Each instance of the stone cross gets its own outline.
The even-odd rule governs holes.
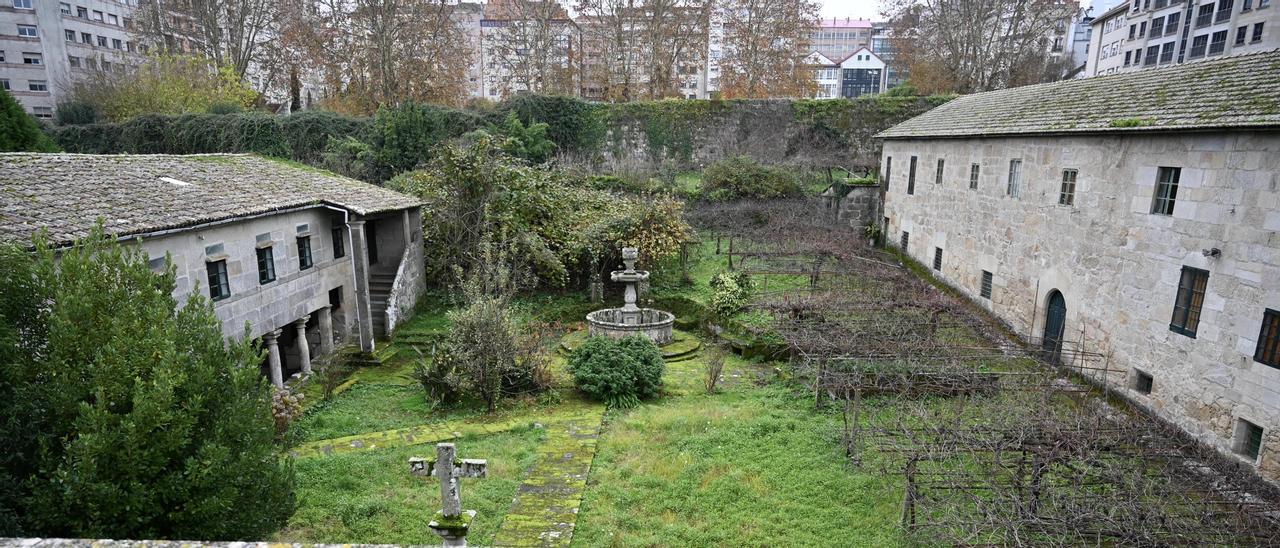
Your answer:
[[[456,446],[451,443],[440,443],[436,446],[437,454],[435,459],[424,459],[416,456],[409,459],[410,471],[414,476],[432,476],[440,479],[442,510],[436,513],[429,527],[444,539],[444,546],[466,546],[465,536],[476,513],[474,510],[462,510],[460,500],[459,479],[465,477],[485,478],[487,465],[485,460],[469,459],[456,459]]]

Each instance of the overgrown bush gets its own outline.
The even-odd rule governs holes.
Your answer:
[[[506,119],[510,114],[515,114],[525,126],[541,123],[547,125],[546,135],[556,146],[559,150],[570,153],[593,152],[602,139],[605,130],[597,107],[579,98],[563,96],[529,95],[519,95],[502,103],[490,114],[492,123],[497,124]]]
[[[711,308],[719,317],[728,317],[740,311],[750,303],[750,293],[752,289],[752,281],[747,273],[739,271],[721,272],[712,277],[709,283],[711,290]]]
[[[97,105],[108,120],[125,121],[142,115],[197,113],[212,112],[213,107],[221,105],[224,110],[231,104],[242,109],[253,104],[259,95],[230,67],[215,68],[210,61],[202,56],[172,55],[152,55],[140,65],[122,73],[103,71],[93,72],[90,77],[77,82],[72,91],[72,96],[77,100]]]
[[[799,181],[793,173],[784,168],[765,166],[748,156],[739,156],[717,162],[704,169],[702,180],[702,195],[712,200],[731,200],[743,198],[774,198],[797,195],[803,192]]]
[[[719,391],[718,385],[722,379],[722,375],[725,364],[727,352],[723,346],[715,345],[707,350],[707,353],[704,359],[704,387],[707,394],[713,394]]]
[[[100,109],[95,104],[80,100],[70,100],[58,103],[55,114],[55,122],[60,125],[79,125],[97,123],[101,117]]]
[[[197,292],[179,309],[174,298],[175,270],[171,265],[160,275],[152,271],[144,251],[117,243],[100,228],[76,246],[56,252],[39,243],[34,253],[16,246],[0,246],[0,435],[5,447],[0,453],[0,503],[9,505],[0,514],[14,516],[0,536],[241,540],[264,539],[284,524],[294,509],[294,474],[290,460],[276,441],[272,388],[258,372],[262,357],[247,336],[226,340],[211,303]]]
[[[652,341],[643,336],[635,335],[616,340],[602,336],[591,337],[570,355],[568,367],[577,387],[592,398],[605,402],[611,407],[628,408],[638,405],[640,400],[658,396],[662,387],[662,376],[665,366],[660,350]]]

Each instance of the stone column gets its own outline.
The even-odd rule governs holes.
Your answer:
[[[368,252],[365,231],[365,221],[352,218],[348,223],[351,242],[353,267],[354,271],[357,318],[360,346],[363,352],[372,352],[374,348],[374,335],[370,300]]]
[[[268,351],[268,362],[271,381],[274,386],[278,388],[283,388],[283,376],[282,367],[279,350],[277,343],[278,331],[271,331],[262,335],[262,341]]]
[[[326,356],[332,354],[334,350],[334,342],[331,307],[330,305],[325,305],[316,312],[318,315],[318,326],[320,334],[320,354]]]
[[[306,334],[306,325],[310,315],[304,315],[301,319],[295,320],[293,323],[297,331],[297,349],[299,356],[302,373],[303,376],[310,376],[312,372],[311,365],[309,343]]]

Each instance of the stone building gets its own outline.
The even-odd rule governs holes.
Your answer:
[[[197,292],[211,298],[226,337],[254,337],[269,351],[263,370],[278,387],[292,373],[309,374],[311,357],[332,352],[338,342],[347,341],[369,351],[410,312],[424,289],[421,213],[418,199],[350,179],[250,155],[99,155],[0,153],[0,242],[27,244],[42,231],[54,246],[66,246],[87,235],[99,220],[110,234],[145,251],[156,270],[163,269],[168,256],[176,271],[175,297],[181,304]]]
[[[1055,357],[1066,344],[1106,355],[1111,373],[1094,377],[1211,445],[1258,468],[1265,478],[1280,481],[1280,77],[1280,50],[1165,68],[966,95],[883,132],[884,232],[906,252]]]

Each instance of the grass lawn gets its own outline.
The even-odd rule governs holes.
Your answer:
[[[902,493],[897,479],[845,466],[838,444],[836,417],[813,413],[804,400],[778,387],[735,390],[712,396],[691,396],[665,400],[659,405],[648,405],[614,418],[602,436],[573,541],[577,546],[765,546],[881,546],[902,544],[897,525]]]
[[[439,482],[431,478],[415,477],[409,473],[407,461],[412,456],[430,457],[435,454],[432,444],[297,460],[296,466],[298,477],[298,509],[285,529],[272,540],[282,542],[365,543],[427,544],[438,542],[438,537],[427,528],[430,518],[439,508]],[[456,440],[460,458],[482,458],[488,461],[487,479],[462,479],[462,499],[466,508],[479,511],[468,540],[480,546],[491,540],[508,508],[524,473],[534,463],[536,447],[546,434],[542,429],[524,427],[510,432]]]

